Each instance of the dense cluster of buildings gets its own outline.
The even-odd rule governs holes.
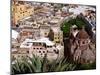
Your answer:
[[[34,12],[34,7],[30,6],[29,4],[25,4],[25,3],[21,1],[15,1],[17,0],[13,1],[12,2],[12,13],[13,11],[12,16],[12,25],[18,24],[17,23],[18,21],[33,14]]]
[[[32,57],[33,54],[38,57],[42,58],[46,56],[48,60],[52,61],[53,60],[59,60],[64,57],[64,48],[63,35],[63,31],[61,30],[61,26],[64,21],[69,19],[71,18],[75,18],[75,17],[83,12],[83,10],[79,13],[78,11],[80,7],[79,5],[72,5],[57,4],[47,3],[42,3],[32,2],[14,1],[12,4],[12,57],[16,59],[22,57]],[[85,45],[88,45],[89,43],[89,39],[88,34],[84,31],[83,30],[79,32],[77,29],[78,32],[76,32],[74,36],[78,33],[77,35],[77,40],[80,41],[81,39],[80,35],[82,35],[85,40],[82,39],[83,43],[85,43]],[[92,11],[89,15],[89,13],[91,11],[86,11],[85,10],[89,10],[87,9],[88,7],[89,8],[88,5],[86,9],[85,8],[84,9],[84,12],[88,13],[89,16],[90,14],[93,18],[94,13],[93,15]],[[81,47],[78,47],[79,51]],[[86,47],[82,47],[83,50]],[[85,6],[81,6],[81,7],[86,7]],[[84,15],[87,16],[86,14]],[[90,8],[92,8],[91,6]],[[78,13],[75,13],[76,12]],[[77,44],[77,41],[76,42]],[[73,51],[72,52],[73,54]]]

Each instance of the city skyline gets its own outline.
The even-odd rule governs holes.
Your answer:
[[[96,8],[92,6],[87,5],[69,4],[65,4],[51,3],[27,1],[15,1],[13,2],[12,3],[11,27],[12,29],[12,44],[11,46],[12,68],[15,62],[16,65],[16,60],[17,60],[21,61],[23,57],[26,58],[34,58],[35,61],[35,58],[33,57],[39,58],[39,62],[42,58],[42,60],[45,58],[51,63],[55,61],[57,61],[55,63],[61,62],[59,61],[63,59],[69,60],[70,61],[66,61],[70,64],[75,63],[83,65],[84,64],[88,64],[88,65],[93,63],[96,66]],[[38,73],[42,71],[39,71],[35,73]],[[96,68],[96,67],[93,67],[93,69]],[[76,70],[77,70],[77,68],[73,69]],[[68,71],[66,70],[64,69],[64,71]]]

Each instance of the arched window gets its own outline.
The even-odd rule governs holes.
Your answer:
[[[85,44],[85,41],[83,41],[82,44]]]

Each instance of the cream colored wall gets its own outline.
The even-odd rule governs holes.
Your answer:
[[[43,58],[47,52],[47,50],[44,46],[40,45],[41,46],[32,46],[32,48],[30,49],[30,53],[31,57],[33,53],[36,57],[37,56]],[[38,49],[37,50],[37,48],[38,48]],[[43,49],[40,49],[41,48]],[[39,53],[39,51],[40,51],[40,52]]]

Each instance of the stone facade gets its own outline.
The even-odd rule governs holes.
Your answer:
[[[73,60],[79,63],[91,63],[95,61],[95,54],[92,50],[91,48],[90,50],[90,46],[89,48],[90,44],[91,40],[90,40],[89,36],[85,30],[84,28],[80,30],[79,31],[74,38],[74,35],[73,38],[70,39],[71,45],[71,55],[73,56]]]

